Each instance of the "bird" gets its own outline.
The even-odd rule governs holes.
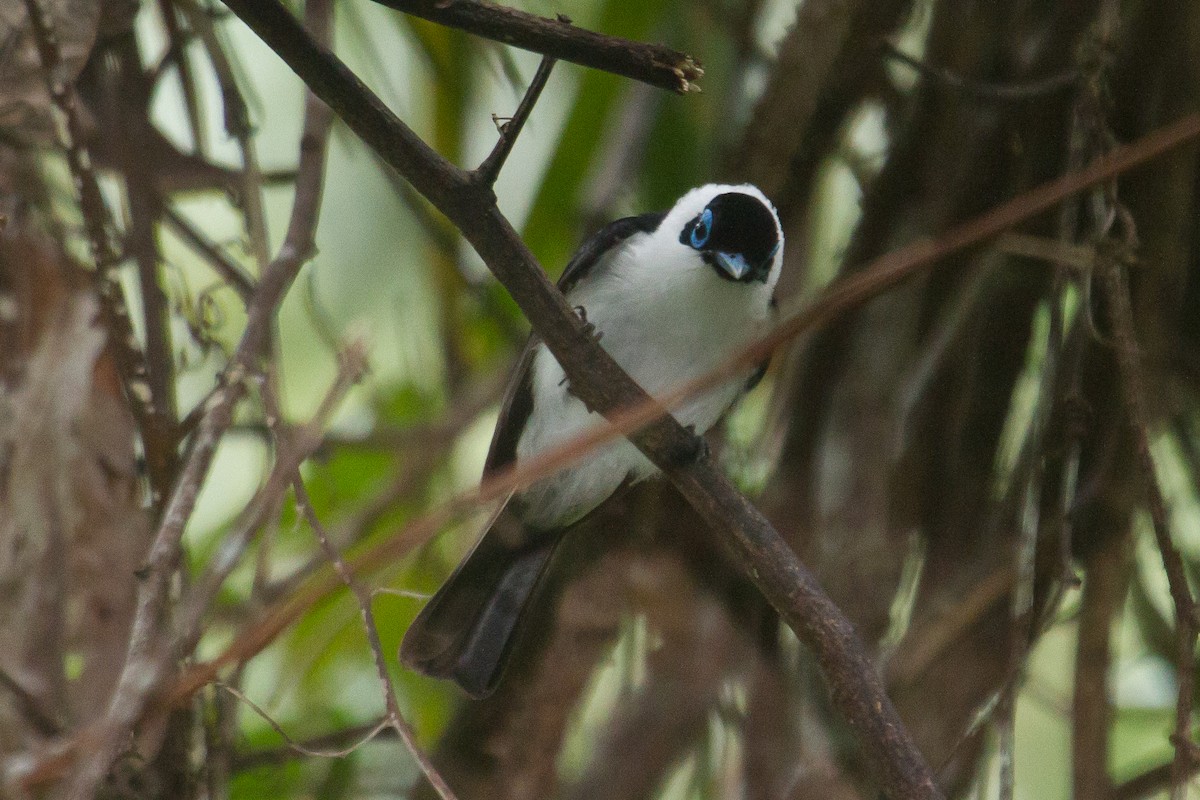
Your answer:
[[[717,367],[739,348],[763,333],[775,318],[774,292],[783,259],[783,233],[777,212],[765,195],[754,185],[708,184],[688,191],[666,212],[647,213],[612,221],[585,241],[571,258],[557,285],[605,350],[647,392],[656,396]],[[627,439],[619,439],[594,451],[578,462],[511,495],[491,519],[475,546],[418,614],[406,633],[399,652],[401,662],[421,673],[455,682],[469,696],[478,700],[491,694],[499,683],[532,596],[565,532],[621,488],[656,475],[658,469]],[[546,346],[532,333],[505,393],[484,468],[484,477],[536,457],[599,423],[599,417],[572,393],[567,375]],[[702,436],[765,372],[765,363],[680,404],[672,413],[680,423]]]

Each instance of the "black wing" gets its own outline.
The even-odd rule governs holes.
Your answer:
[[[418,615],[406,633],[400,653],[403,662],[426,674],[455,681],[474,698],[489,695],[500,679],[533,594],[561,538],[562,530],[534,532],[525,526],[511,503],[500,508],[476,546]],[[532,410],[531,364],[538,339],[530,336],[505,395],[484,470],[485,476],[515,461],[517,444]],[[568,292],[609,252],[631,236],[655,229],[664,217],[659,213],[615,221],[587,240],[571,260],[558,284],[562,291]]]
[[[599,262],[602,256],[610,251],[623,241],[638,233],[649,233],[655,231],[666,216],[666,212],[653,212],[615,220],[602,228],[590,237],[581,245],[565,268],[558,282],[558,287],[562,293],[566,294]]]
[[[531,335],[522,353],[505,394],[484,469],[485,476],[515,461],[517,443],[533,407],[531,365],[538,338]],[[665,216],[665,212],[655,212],[616,220],[601,228],[580,246],[564,270],[557,284],[560,291],[566,294],[608,253],[631,236],[655,231]]]

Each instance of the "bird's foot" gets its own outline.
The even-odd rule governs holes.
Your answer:
[[[582,320],[585,334],[594,339],[596,342],[600,342],[603,336],[603,332],[597,331],[594,324],[588,321],[586,310],[584,306],[580,305],[573,308]]]
[[[674,463],[680,466],[687,466],[694,463],[708,460],[711,456],[710,447],[705,437],[697,433],[694,425],[687,425],[684,430],[689,434],[685,441],[680,443],[671,453],[671,457]]]

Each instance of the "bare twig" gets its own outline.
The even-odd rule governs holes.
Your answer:
[[[521,131],[548,80],[556,60],[548,56],[544,56],[513,117],[499,126],[500,137],[493,149],[474,172],[474,177],[488,186],[493,186]]]
[[[122,173],[129,220],[123,239],[123,248],[136,264],[145,342],[146,384],[149,390],[146,424],[143,431],[149,473],[152,477],[152,506],[157,516],[177,469],[177,413],[174,354],[172,344],[170,306],[160,278],[161,260],[156,230],[161,208],[152,167],[146,157],[154,132],[148,118],[149,108],[145,99],[150,95],[135,33],[129,28],[107,42],[103,61],[109,74],[103,84],[104,119],[121,126],[120,133],[110,136],[117,165]]]
[[[207,130],[201,111],[201,106],[196,80],[188,53],[188,45],[192,38],[191,32],[181,30],[175,5],[169,0],[159,0],[158,4],[165,31],[170,44],[159,67],[149,77],[151,85],[155,85],[162,72],[167,66],[172,64],[176,67],[184,97],[184,104],[193,141],[193,152],[204,157],[208,153]]]
[[[192,584],[180,605],[176,652],[182,655],[191,654],[202,633],[202,621],[221,585],[241,560],[254,535],[278,508],[297,469],[319,447],[329,420],[351,387],[358,382],[366,368],[365,346],[359,341],[350,344],[338,355],[339,369],[334,380],[313,416],[307,423],[291,433],[278,449],[275,464],[263,485],[239,516],[230,533],[207,563],[204,571]],[[276,427],[280,426],[278,408],[268,410],[268,416],[274,418]],[[268,380],[261,381],[264,398],[269,395]]]
[[[265,766],[282,764],[300,757],[339,757],[358,749],[364,743],[389,735],[390,728],[386,716],[375,721],[346,728],[300,741],[289,739],[285,745],[276,748],[254,750],[235,755],[231,765],[234,771],[245,771]]]
[[[1174,760],[1155,766],[1115,787],[1110,796],[1111,800],[1137,800],[1161,795],[1164,790],[1175,784],[1174,771]],[[1186,777],[1191,780],[1200,770],[1200,758],[1192,762],[1191,769]]]
[[[1112,711],[1109,696],[1108,673],[1111,657],[1110,643],[1113,621],[1125,597],[1127,568],[1124,536],[1112,536],[1087,561],[1075,663],[1075,676],[1072,721],[1073,726],[1072,749],[1073,797],[1081,799],[1111,797],[1112,782],[1108,772],[1109,740]]]
[[[309,757],[322,758],[342,758],[352,753],[371,741],[381,732],[389,727],[390,720],[385,718],[370,726],[361,726],[355,729],[352,743],[335,750],[330,750],[320,746],[314,747],[307,743],[298,742],[288,735],[281,725],[256,703],[234,686],[217,681],[213,685],[236,698],[250,708],[286,741],[286,750],[291,753]]]
[[[1117,252],[1101,253],[1097,265],[1105,290],[1126,412],[1133,434],[1138,466],[1145,478],[1148,505],[1156,540],[1167,578],[1175,615],[1177,700],[1175,733],[1172,738],[1176,749],[1172,772],[1172,800],[1182,800],[1186,794],[1186,782],[1194,767],[1189,735],[1195,677],[1193,658],[1197,636],[1197,606],[1189,587],[1184,562],[1171,537],[1169,516],[1151,452],[1148,417],[1145,405],[1145,383],[1137,350],[1137,343],[1124,268]]]
[[[372,598],[370,592],[358,582],[338,551],[331,544],[323,526],[312,507],[302,480],[297,472],[292,481],[298,507],[317,537],[322,547],[344,584],[350,589],[359,606],[385,702],[387,724],[395,730],[412,756],[417,762],[425,777],[443,800],[454,800],[455,795],[417,742],[414,732],[401,713],[394,686],[390,678],[385,657],[372,610]]]
[[[472,0],[375,0],[381,4],[408,14],[550,57],[609,72],[680,93],[695,89],[694,82],[704,74],[701,66],[694,58],[661,45],[639,43],[576,28],[566,18],[551,20],[504,6]]]
[[[890,42],[884,42],[881,46],[886,56],[913,69],[925,78],[975,99],[997,101],[1020,101],[1040,99],[1049,95],[1072,88],[1078,84],[1082,73],[1078,68],[1072,67],[1040,79],[1015,83],[987,83],[966,78],[950,70],[928,64],[903,52]]]
[[[385,703],[386,713],[383,725],[394,729],[421,769],[426,778],[444,800],[454,800],[454,795],[416,741],[414,732],[401,713],[397,696],[389,675],[372,608],[372,595],[355,577],[338,550],[332,543],[312,504],[298,469],[299,462],[286,465],[285,480],[292,485],[298,511],[312,529],[324,553],[344,585],[350,590],[358,603]],[[295,450],[300,443],[285,434],[278,422],[282,413],[269,379],[264,382],[263,396],[268,420],[274,420],[272,428],[281,451]],[[360,371],[352,366],[344,372],[357,375]]]
[[[48,737],[59,735],[62,731],[62,723],[55,719],[56,715],[53,710],[46,708],[42,700],[29,691],[14,677],[6,670],[0,667],[0,689],[10,694],[15,698],[17,706],[31,727],[43,736]]]
[[[239,295],[245,303],[250,303],[256,287],[252,278],[224,252],[220,246],[211,240],[201,231],[169,204],[163,204],[164,220],[181,238],[200,254],[219,276],[225,280]]]
[[[260,268],[264,268],[269,260],[269,247],[262,193],[263,175],[259,167],[247,105],[237,85],[232,65],[218,39],[211,13],[193,0],[177,0],[175,5],[187,18],[192,31],[199,37],[207,53],[220,89],[224,111],[224,122],[227,133],[237,141],[242,157],[242,169],[240,173],[240,197],[250,249]]]

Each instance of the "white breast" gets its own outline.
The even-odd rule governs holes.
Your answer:
[[[771,287],[763,284],[746,285],[723,280],[693,250],[656,234],[635,236],[619,251],[598,265],[567,296],[573,306],[582,306],[601,337],[600,344],[647,391],[657,396],[710,370],[762,331],[768,318]],[[627,477],[639,481],[657,470],[629,441],[622,439],[523,492],[526,523],[546,529],[572,523],[602,503]],[[563,370],[545,347],[539,344],[532,364],[533,410],[516,448],[518,460],[526,459],[571,438],[599,422],[569,391]],[[709,429],[739,396],[749,371],[674,410],[675,417],[701,434]]]

